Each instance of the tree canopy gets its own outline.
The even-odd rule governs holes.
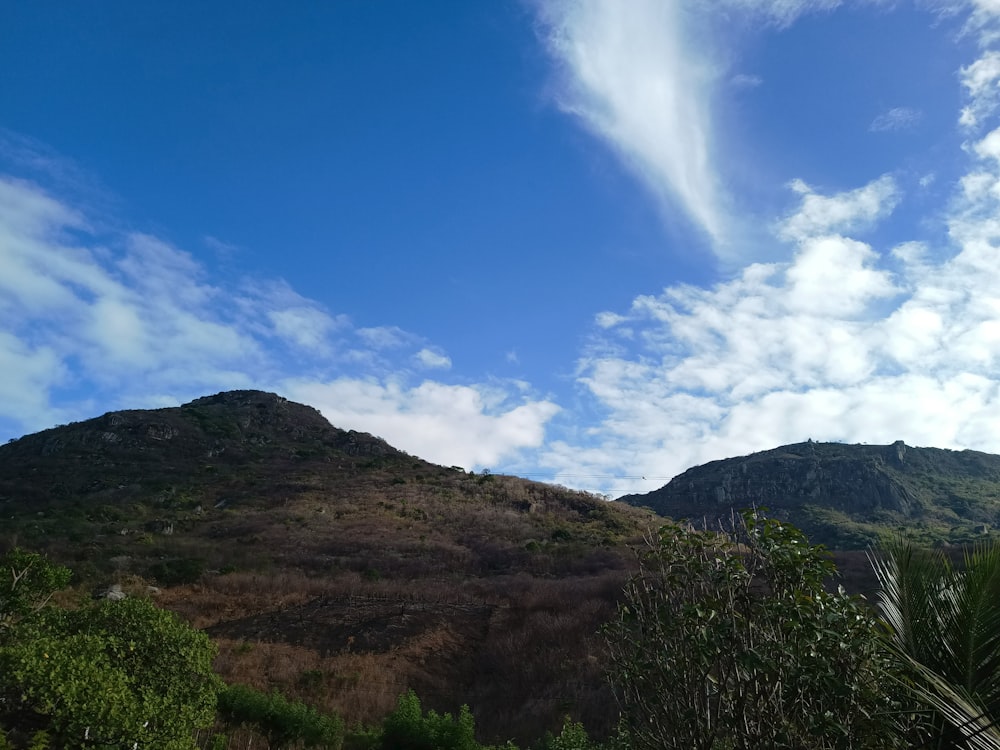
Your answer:
[[[41,557],[16,550],[0,560],[1,568],[28,571],[5,596],[0,620],[9,623],[0,636],[0,726],[16,732],[44,731],[61,747],[109,746],[124,747],[156,747],[165,750],[184,750],[193,747],[193,730],[213,722],[219,681],[211,667],[216,648],[205,635],[146,600],[136,598],[90,603],[73,610],[41,605],[53,593],[45,589],[68,580],[61,570]]]
[[[617,618],[605,629],[612,657],[611,678],[631,748],[705,750],[716,748],[873,748],[905,747],[897,725],[891,673],[893,661],[882,645],[873,613],[863,602],[839,589],[833,593],[824,587],[834,568],[827,555],[791,526],[747,512],[731,531],[716,534],[669,522],[648,538],[638,572],[629,582]]]

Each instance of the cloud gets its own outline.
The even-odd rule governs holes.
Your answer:
[[[842,4],[842,0],[720,0],[719,5],[723,8],[744,12],[761,22],[784,28],[790,26],[801,16],[818,12],[827,12],[837,8]]]
[[[219,258],[229,259],[237,257],[243,250],[238,246],[215,237],[211,235],[204,235],[202,238],[202,244],[206,247],[214,252]]]
[[[826,196],[796,184],[803,197],[798,210],[777,226],[781,236],[795,242],[796,252],[788,262],[750,265],[734,278],[706,288],[671,286],[658,295],[637,297],[627,315],[607,315],[588,354],[580,361],[579,384],[606,415],[587,440],[553,442],[544,458],[555,471],[573,471],[577,457],[590,471],[607,475],[670,476],[696,464],[807,439],[886,443],[901,439],[910,444],[1000,452],[1000,375],[1000,218],[1000,131],[993,131],[968,150],[976,158],[951,207],[948,220],[950,245],[940,248],[916,241],[899,245],[887,254],[842,233],[863,229],[887,215],[899,196],[893,181],[886,175],[856,190]],[[608,481],[611,493],[654,489],[664,482]]]
[[[966,91],[968,102],[960,112],[959,122],[963,127],[974,128],[985,118],[995,111],[1000,100],[1000,51],[987,51],[973,63],[960,69],[960,80]]]
[[[799,210],[779,224],[778,235],[786,240],[799,240],[824,234],[858,231],[870,226],[891,212],[899,202],[899,193],[894,179],[889,175],[884,175],[861,188],[828,196],[817,194],[801,180],[795,180],[789,185],[792,190],[802,196]]]
[[[0,331],[0,370],[4,375],[0,380],[0,403],[9,418],[24,423],[40,422],[45,425],[61,421],[60,411],[47,401],[47,393],[66,379],[68,375],[67,369],[55,351],[45,346],[32,347],[11,334]]]
[[[337,379],[327,382],[285,381],[284,390],[291,398],[315,405],[332,424],[347,425],[382,437],[392,444],[433,462],[466,467],[495,467],[502,461],[513,458],[523,449],[541,446],[545,435],[544,426],[560,409],[551,401],[512,402],[505,389],[451,385],[427,381],[413,388],[407,388],[392,380],[382,382],[353,379]]]
[[[589,0],[585,2],[551,2],[540,6],[547,48],[563,72],[557,95],[559,105],[612,147],[665,205],[680,205],[692,222],[717,242],[725,236],[725,221],[719,187],[712,158],[709,94],[717,72],[687,34],[685,11],[678,0]]]
[[[868,127],[871,132],[893,132],[910,129],[916,126],[922,118],[922,112],[916,109],[904,107],[897,107],[889,110],[877,116]]]
[[[735,176],[726,173],[720,153],[739,149],[719,142],[721,131],[714,127],[712,102],[719,98],[719,87],[756,87],[763,79],[750,74],[727,75],[727,68],[736,61],[732,44],[749,29],[786,28],[803,15],[832,11],[843,3],[839,0],[720,0],[708,4],[680,0],[579,0],[537,0],[546,47],[558,66],[555,97],[558,105],[614,150],[625,165],[641,179],[671,219],[680,212],[704,234],[714,252],[729,264],[746,243],[749,218],[737,215],[732,194]],[[913,109],[898,108],[877,118],[872,127],[877,130],[911,128],[921,115]],[[853,0],[854,5],[883,5],[889,0]]]
[[[357,329],[356,334],[370,347],[380,350],[401,348],[413,342],[415,337],[402,329],[394,326],[382,326]]]
[[[316,306],[304,305],[296,307],[270,311],[266,314],[273,325],[276,335],[291,341],[297,346],[313,350],[318,353],[329,351],[329,335],[337,326],[337,322],[329,315]]]
[[[749,74],[736,74],[730,80],[730,84],[738,88],[755,88],[763,84],[763,80],[760,76]]]
[[[451,359],[445,355],[427,348],[423,348],[414,355],[414,358],[420,367],[427,369],[450,369],[452,364]]]
[[[996,0],[954,0],[949,3],[943,3],[942,13],[961,13],[971,8],[965,27],[965,31],[976,34],[979,38],[980,45],[985,47],[997,41],[1000,34],[996,22],[1000,16],[1000,3]]]
[[[346,316],[334,314],[295,292],[284,280],[214,279],[192,255],[150,234],[94,229],[110,224],[33,183],[0,175],[0,310],[4,323],[0,339],[0,429],[11,437],[59,422],[95,416],[93,409],[161,407],[220,390],[249,387],[283,391],[288,395],[322,395],[326,410],[339,427],[376,430],[410,453],[450,463],[489,464],[541,443],[547,422],[558,409],[550,400],[534,398],[521,383],[456,385],[426,380],[410,386],[406,378],[414,363],[423,368],[448,369],[450,359],[418,336],[393,325],[354,329]],[[359,401],[337,404],[329,399],[337,393]]]

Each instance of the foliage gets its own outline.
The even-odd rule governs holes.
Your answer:
[[[560,734],[554,735],[547,732],[537,750],[597,750],[601,746],[591,740],[582,723],[573,721],[567,716]]]
[[[69,611],[48,606],[35,609],[32,617],[22,618],[9,628],[0,642],[0,721],[11,730],[33,731],[38,742],[50,736],[53,745],[65,748],[97,745],[158,747],[167,750],[192,748],[192,729],[210,724],[214,717],[218,681],[211,668],[215,649],[206,635],[187,626],[174,615],[138,598],[104,602]],[[34,559],[31,569],[38,572],[39,587],[27,601],[41,601],[53,592],[44,590],[44,583],[57,584],[66,581],[66,575],[42,559]]]
[[[891,748],[903,744],[891,718],[895,705],[885,692],[892,663],[882,647],[872,614],[859,599],[823,588],[835,568],[821,548],[810,546],[804,536],[791,526],[746,513],[732,532],[714,534],[670,523],[650,537],[637,574],[629,581],[617,618],[605,629],[612,656],[612,681],[632,747],[707,750],[715,748]]]
[[[396,710],[384,720],[380,746],[382,750],[480,750],[480,745],[476,742],[474,720],[468,706],[463,705],[457,718],[448,713],[441,715],[432,710],[424,714],[419,698],[410,690],[400,696]]]
[[[995,726],[1000,718],[1000,543],[975,545],[965,556],[963,568],[957,569],[943,552],[919,549],[901,538],[886,543],[872,558],[882,588],[878,602],[893,646],[911,670],[907,684],[919,700],[934,707],[938,713],[927,723],[934,747],[1000,747],[1000,731]]]
[[[343,723],[338,717],[321,714],[315,709],[301,702],[291,701],[276,691],[264,693],[242,685],[228,685],[219,694],[218,710],[221,718],[230,725],[252,725],[266,735],[271,746],[283,747],[301,743],[306,747],[330,748],[335,750],[341,747],[344,737]]]
[[[72,575],[70,569],[50,563],[44,556],[34,553],[28,552],[20,548],[15,548],[0,558],[0,638],[5,628],[13,626],[16,622],[37,612],[45,606],[53,594],[69,584]]]
[[[648,513],[559,487],[495,473],[487,481],[410,457],[367,435],[336,430],[314,410],[267,395],[242,392],[204,399],[185,407],[117,413],[25,438],[0,449],[0,497],[6,498],[0,545],[22,544],[72,568],[77,582],[90,589],[133,575],[164,589],[154,600],[210,632],[222,649],[214,667],[226,681],[276,689],[350,723],[377,722],[394,708],[399,693],[410,685],[455,713],[464,701],[475,707],[477,732],[492,742],[513,738],[523,744],[536,740],[571,707],[594,732],[607,732],[618,714],[604,678],[603,649],[594,632],[613,612],[626,574],[628,541],[637,537]],[[346,598],[376,603],[397,599],[414,605],[362,623],[339,614]],[[309,669],[326,674],[321,688],[299,682]],[[229,644],[255,643],[254,654],[242,654]]]

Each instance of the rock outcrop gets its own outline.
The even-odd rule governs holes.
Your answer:
[[[629,504],[649,507],[668,517],[711,523],[748,507],[767,508],[770,515],[789,520],[823,537],[820,520],[838,518],[860,524],[901,525],[932,523],[938,526],[979,528],[1000,522],[1000,457],[979,452],[907,447],[901,440],[889,445],[849,445],[808,441],[754,454],[711,462],[685,471],[660,489],[644,495],[629,495],[618,499]]]

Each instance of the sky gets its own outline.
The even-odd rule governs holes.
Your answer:
[[[118,409],[167,407],[230,389],[264,389],[316,407],[337,427],[377,434],[398,448],[439,464],[518,475],[613,496],[655,489],[694,464],[808,440],[1000,450],[1000,0],[598,0],[243,2],[20,3],[0,0],[0,441]]]

